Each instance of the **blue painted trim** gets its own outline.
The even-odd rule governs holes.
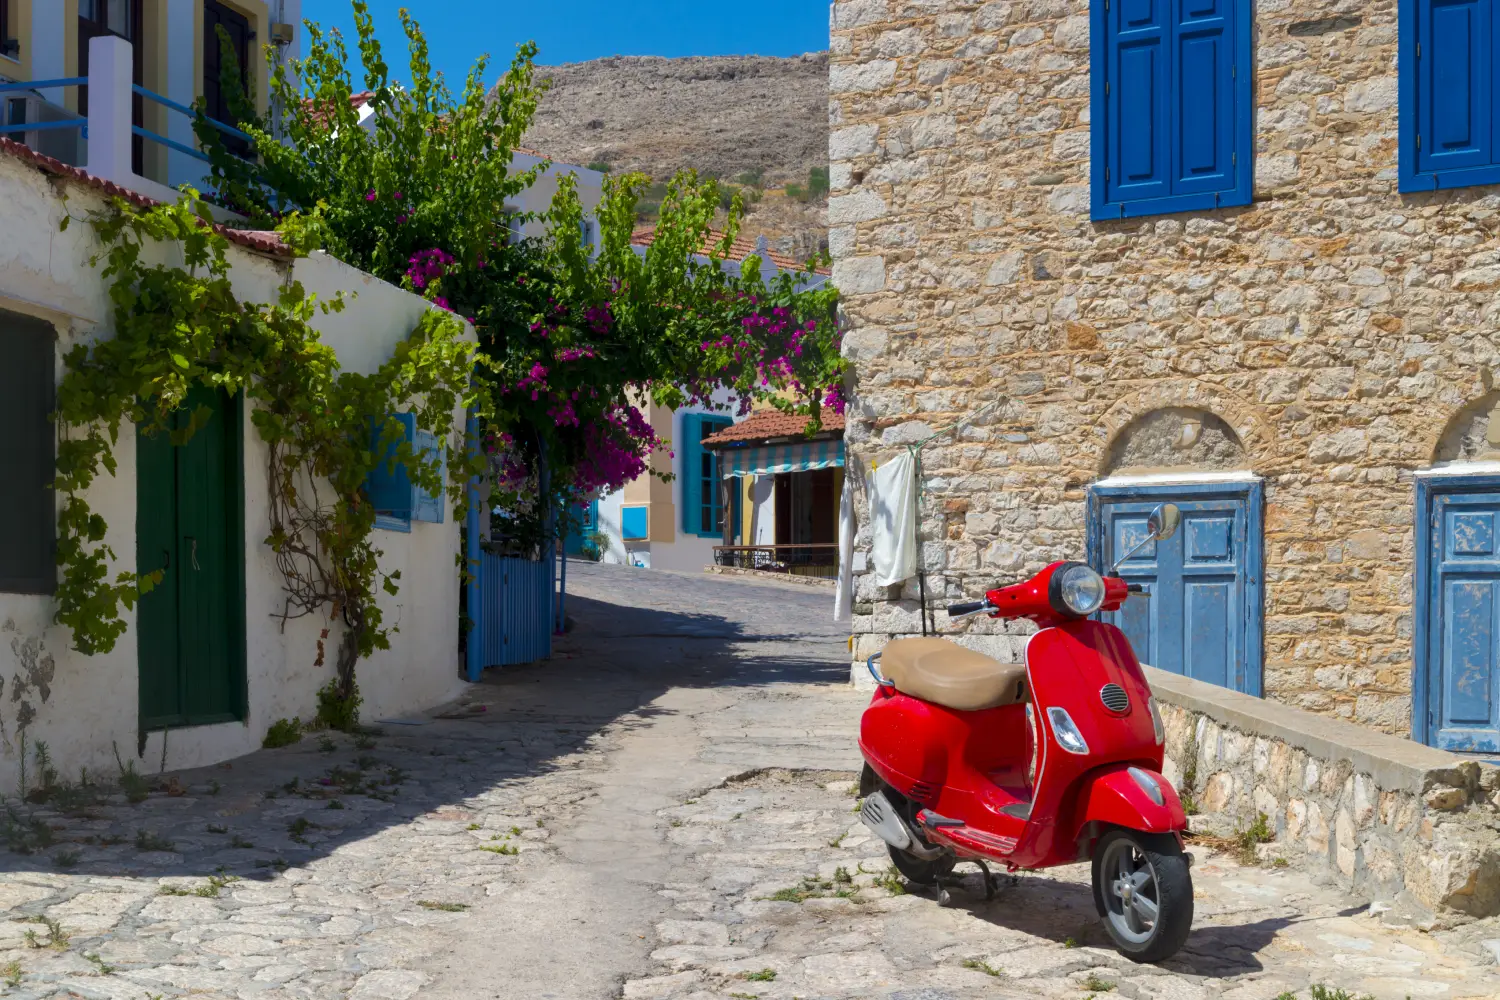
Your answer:
[[[1415,193],[1454,189],[1472,186],[1500,183],[1500,164],[1439,172],[1407,172],[1408,160],[1403,149],[1399,190],[1405,193]]]
[[[378,529],[406,533],[411,533],[411,523],[410,519],[394,517],[389,515],[377,514],[374,521],[374,527]]]
[[[1102,509],[1104,502],[1145,502],[1180,498],[1197,500],[1242,499],[1246,501],[1246,605],[1243,625],[1246,642],[1245,660],[1239,686],[1242,691],[1256,697],[1264,697],[1264,483],[1260,480],[1213,483],[1150,484],[1115,486],[1090,485],[1087,489],[1087,514],[1086,551],[1089,564],[1101,572],[1108,570],[1102,563],[1104,544]]]
[[[1235,53],[1233,153],[1238,154],[1233,187],[1224,191],[1127,202],[1107,202],[1105,171],[1110,159],[1108,145],[1108,99],[1105,94],[1108,59],[1106,0],[1090,0],[1090,91],[1092,108],[1090,157],[1091,221],[1105,221],[1249,205],[1253,203],[1255,147],[1254,50],[1251,37],[1256,33],[1253,0],[1237,0],[1234,11]],[[1404,8],[1416,0],[1402,0]]]
[[[1431,592],[1434,540],[1432,529],[1433,504],[1436,496],[1500,491],[1500,476],[1490,475],[1467,476],[1415,476],[1415,500],[1413,600],[1415,604],[1413,620],[1412,716],[1412,740],[1436,747],[1438,693],[1435,689],[1440,682],[1440,672],[1433,669],[1429,654],[1432,625],[1429,618],[1433,603]]]

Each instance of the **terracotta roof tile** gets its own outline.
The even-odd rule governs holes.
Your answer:
[[[44,156],[13,140],[0,138],[0,152],[29,164],[44,173],[72,180],[111,196],[121,198],[138,207],[147,208],[161,203],[137,192],[50,157]],[[290,257],[292,252],[275,232],[237,230],[216,223],[214,230],[230,241],[248,249],[268,255]]]
[[[808,416],[787,414],[775,409],[768,408],[753,412],[744,420],[704,439],[703,443],[711,446],[735,444],[801,435],[809,422]],[[844,416],[826,410],[822,415],[822,425],[820,433],[835,433],[841,437],[845,427]]]
[[[800,271],[806,267],[805,262],[800,262],[788,255],[769,249],[763,252],[757,250],[756,240],[740,236],[732,243],[727,260],[742,261],[752,254],[759,254],[783,271]],[[638,227],[632,234],[632,245],[649,246],[654,242],[657,227],[649,225]],[[708,255],[712,247],[722,241],[724,234],[719,231],[710,231],[699,251],[703,255]],[[830,269],[820,264],[813,272],[822,275],[830,275]]]

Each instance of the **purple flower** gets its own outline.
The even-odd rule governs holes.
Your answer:
[[[408,217],[405,213],[398,215],[397,220],[396,219],[398,225],[404,224],[408,221]]]
[[[374,189],[370,189],[367,193],[365,200],[368,202],[373,202],[377,200],[377,194]]]

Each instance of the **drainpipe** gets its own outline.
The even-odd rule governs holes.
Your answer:
[[[481,546],[481,512],[479,480],[476,476],[470,478],[467,487],[467,512],[465,546],[467,614],[470,626],[466,646],[466,677],[469,682],[479,682],[484,666],[484,643],[482,607],[483,595],[480,579],[482,553]],[[466,421],[466,435],[471,455],[479,452],[479,422],[472,414]]]

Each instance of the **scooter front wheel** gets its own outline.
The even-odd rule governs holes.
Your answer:
[[[1169,835],[1154,835],[1116,828],[1100,839],[1093,857],[1093,888],[1096,906],[1117,949],[1128,958],[1141,963],[1160,962],[1180,950],[1190,933],[1194,911],[1192,884],[1187,860],[1175,838]]]

